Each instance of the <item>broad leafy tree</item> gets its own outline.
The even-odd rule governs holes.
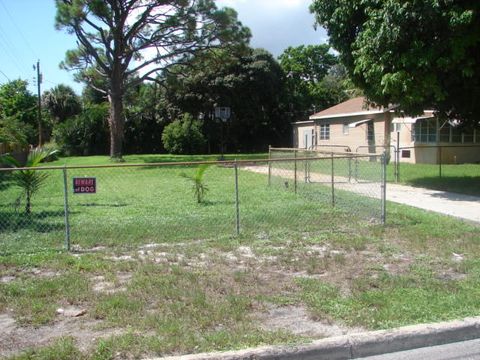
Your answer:
[[[129,92],[125,98],[125,111],[126,115],[125,134],[125,150],[129,153],[158,153],[164,150],[162,142],[162,133],[165,126],[174,118],[169,116],[167,103],[164,95],[165,91],[164,87],[154,83],[144,83]]]
[[[325,44],[320,45],[313,45],[293,47],[287,48],[279,57],[280,64],[286,75],[290,110],[296,120],[304,120],[313,112],[318,111],[338,103],[348,98],[345,87],[346,74],[337,70],[341,67],[336,56],[330,52],[330,46]]]
[[[319,82],[327,75],[331,67],[338,63],[336,56],[330,53],[330,46],[325,44],[319,45],[303,45],[296,47],[289,47],[279,56],[280,64],[289,77],[300,80],[304,80],[310,82]]]
[[[452,118],[464,120],[466,124],[478,124],[478,115],[480,111],[480,43],[480,2],[475,0],[419,0],[409,1],[387,0],[314,0],[310,9],[316,16],[317,23],[327,29],[331,45],[340,52],[341,60],[348,70],[355,84],[363,89],[368,97],[375,102],[383,105],[392,104],[399,104],[400,108],[412,114],[421,113],[424,109],[433,107],[442,115]]]
[[[218,9],[212,0],[56,0],[57,11],[56,22],[57,29],[63,29],[76,36],[79,45],[77,49],[67,52],[64,67],[71,69],[82,70],[84,76],[102,77],[104,85],[96,89],[105,94],[110,104],[109,124],[110,128],[110,156],[121,157],[125,123],[123,99],[127,90],[147,80],[156,81],[158,72],[167,72],[172,65],[186,63],[192,54],[209,49],[247,41],[250,35],[249,31],[238,22],[235,11],[231,9]],[[96,86],[92,80],[91,86]]]
[[[37,98],[27,89],[28,81],[20,80],[14,80],[0,86],[0,141],[12,145],[23,145],[34,142],[36,137],[37,119],[36,113],[37,109]]]
[[[207,138],[210,151],[221,151],[215,144],[225,143],[228,148],[238,151],[244,151],[265,150],[267,144],[284,144],[289,135],[290,120],[287,116],[285,85],[284,73],[278,63],[271,54],[262,49],[246,49],[237,53],[221,51],[197,57],[193,60],[195,64],[181,76],[169,77],[167,83],[166,95],[171,112],[187,112],[204,119],[204,132]],[[231,119],[225,124],[214,116],[214,106],[227,106],[231,108]]]

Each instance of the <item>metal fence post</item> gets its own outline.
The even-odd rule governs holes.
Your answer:
[[[355,162],[354,177],[356,182],[358,182],[358,178],[359,176],[358,171],[359,173],[358,168],[358,166],[359,162],[358,157],[355,157]]]
[[[297,150],[294,150],[294,189],[295,195],[297,192]]]
[[[401,132],[397,131],[397,139],[396,154],[395,173],[395,182],[399,182],[400,163],[400,133]]]
[[[385,225],[386,221],[386,184],[387,186],[386,177],[386,156],[385,152],[384,152],[381,158],[381,164],[382,168],[381,173],[381,220],[383,225]]]
[[[271,145],[269,145],[268,162],[268,184],[270,187],[271,183],[271,160],[270,162],[271,158]]]
[[[353,158],[349,157],[348,158],[348,182],[351,183],[352,175],[352,168],[351,159]]]
[[[440,145],[438,149],[439,157],[439,177],[442,178],[442,148]]]
[[[240,222],[239,203],[239,194],[238,175],[238,166],[236,158],[235,161],[234,165],[235,179],[235,197],[236,217],[236,235],[240,235]]]
[[[66,165],[63,169],[64,197],[64,211],[65,233],[65,247],[67,251],[70,251],[70,233],[69,212],[68,194],[67,175],[67,170]]]
[[[309,178],[308,164],[308,160],[305,160],[304,163],[304,182],[307,183]],[[307,158],[309,157],[308,152],[306,151],[304,156],[302,157]]]
[[[400,180],[400,148],[397,148],[396,161],[396,176],[395,181],[398,183]]]
[[[335,204],[335,189],[334,185],[335,181],[334,164],[334,155],[332,151],[331,156],[331,181],[332,199],[332,205],[334,208]]]

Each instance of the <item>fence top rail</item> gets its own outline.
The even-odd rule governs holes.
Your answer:
[[[355,152],[358,152],[359,149],[372,148],[384,148],[382,149],[392,148],[396,150],[396,146],[394,145],[387,145],[389,146],[381,145],[362,145],[357,147]]]
[[[330,159],[332,156],[317,157],[301,157],[295,158],[261,159],[236,160],[218,161],[206,161],[184,162],[163,162],[143,164],[120,164],[98,165],[88,165],[58,166],[25,167],[20,167],[0,168],[0,172],[8,172],[30,170],[38,171],[45,170],[63,170],[86,169],[122,168],[136,168],[178,166],[212,165],[217,165],[234,166],[235,164],[240,165],[250,165],[280,162],[305,161],[323,160]],[[336,159],[366,158],[375,157],[380,157],[382,154],[356,154],[352,153],[347,155],[333,157]]]
[[[399,150],[406,149],[415,149],[434,148],[480,148],[480,144],[462,144],[458,145],[419,145],[413,146],[399,147]]]
[[[349,146],[341,145],[318,145],[314,148],[278,148],[270,147],[271,152],[272,151],[291,151],[289,152],[296,151],[305,151],[318,152],[323,153],[321,152],[326,152],[330,153],[336,151],[330,150],[332,151],[319,149],[319,148],[323,147],[328,148],[328,147],[341,148],[348,149],[340,153],[350,153],[351,151],[350,147]]]

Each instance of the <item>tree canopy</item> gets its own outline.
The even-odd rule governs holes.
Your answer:
[[[480,86],[480,18],[479,14],[480,2],[473,0],[417,0],[411,1],[383,0],[314,0],[310,9],[315,14],[317,23],[327,29],[331,45],[340,52],[340,58],[356,85],[363,89],[369,99],[381,105],[398,104],[400,109],[412,114],[422,113],[425,108],[434,108],[440,115],[461,120],[467,123],[478,125]]]
[[[61,84],[60,84],[42,94],[42,104],[50,113],[53,118],[58,122],[63,122],[70,117],[78,114],[81,110],[81,103],[79,98],[71,87]]]
[[[279,57],[280,65],[285,73],[289,97],[290,112],[293,112],[295,120],[303,120],[313,113],[334,105],[347,99],[347,76],[335,55],[331,53],[331,49],[329,45],[325,44],[313,45],[293,47],[288,47]]]
[[[14,80],[0,86],[0,141],[13,146],[18,145],[24,145],[35,142],[36,128],[36,120],[37,98],[27,90],[28,81],[20,80]]]
[[[156,73],[168,71],[172,65],[186,63],[193,54],[213,48],[247,42],[250,36],[249,30],[241,25],[234,10],[228,8],[218,9],[213,0],[167,0],[163,1],[151,0],[56,0],[57,11],[56,22],[57,29],[64,29],[76,36],[79,45],[77,49],[67,52],[64,68],[82,70],[85,78],[99,76],[104,79],[103,86],[96,89],[106,94],[110,105],[110,156],[121,157],[124,134],[124,120],[123,97],[128,89],[146,80],[157,81]],[[99,82],[92,81],[91,86]]]
[[[288,133],[290,119],[286,118],[286,106],[285,79],[283,71],[271,54],[264,50],[247,48],[240,52],[218,51],[200,56],[193,59],[194,64],[182,76],[172,76],[167,79],[166,96],[171,109],[190,113],[196,117],[201,116],[204,121],[204,127],[211,150],[220,150],[212,146],[225,140],[227,147],[234,148],[239,151],[265,150],[266,144],[280,144]],[[222,125],[214,116],[214,106],[227,106],[231,108],[232,115],[227,125]]]

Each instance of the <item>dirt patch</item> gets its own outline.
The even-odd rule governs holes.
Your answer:
[[[60,276],[62,273],[58,271],[53,271],[48,269],[44,269],[32,268],[28,273],[36,277],[46,278],[50,278],[58,276]]]
[[[111,260],[116,262],[121,261],[131,261],[135,260],[133,256],[131,255],[121,255],[119,256],[112,256],[106,257],[107,260]]]
[[[349,328],[341,325],[312,320],[303,306],[286,306],[278,307],[270,306],[267,311],[258,315],[258,320],[261,327],[265,330],[286,330],[296,335],[317,338],[322,338],[362,332],[365,329],[359,328]]]
[[[93,284],[92,288],[94,292],[100,293],[111,294],[118,292],[126,291],[127,290],[126,286],[130,281],[132,277],[132,274],[127,272],[116,273],[116,281],[108,281],[105,277],[100,275],[92,277],[91,280]]]
[[[49,269],[35,268],[21,270],[14,272],[10,270],[10,274],[6,275],[0,277],[0,283],[7,284],[17,280],[23,277],[47,278],[51,278],[62,275],[62,272],[58,271],[54,271]]]
[[[6,275],[8,276],[4,276],[0,277],[0,283],[5,283],[3,284],[9,283],[17,279],[16,278],[15,276]]]
[[[71,249],[73,252],[80,253],[91,253],[102,252],[106,250],[108,248],[105,246],[97,246],[90,248],[84,248],[77,244],[74,245],[73,244]]]
[[[83,351],[87,350],[93,346],[96,340],[110,336],[122,334],[123,330],[119,329],[107,329],[97,330],[102,323],[101,321],[93,321],[88,319],[75,317],[59,317],[54,324],[37,328],[17,326],[15,320],[8,314],[0,314],[0,357],[7,357],[17,354],[30,348],[47,346],[60,337],[70,337],[74,338],[79,349]]]
[[[162,251],[144,250],[139,250],[137,253],[138,258],[143,261],[150,261],[159,264],[182,265],[186,258],[183,254],[179,253],[174,253]]]

